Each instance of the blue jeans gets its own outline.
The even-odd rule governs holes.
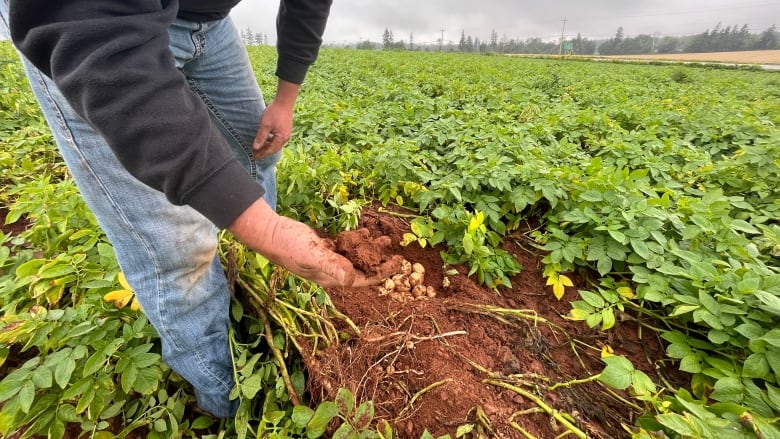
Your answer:
[[[220,417],[232,417],[239,402],[230,400],[228,395],[234,384],[228,337],[230,297],[225,275],[217,254],[217,230],[211,222],[190,207],[171,205],[163,194],[147,187],[125,171],[100,135],[71,109],[52,81],[23,59],[28,78],[64,159],[84,198],[113,245],[120,265],[149,319],[160,335],[164,360],[178,373],[193,385],[200,408]],[[177,66],[208,108],[212,119],[246,168],[265,188],[265,200],[274,208],[276,204],[275,166],[280,153],[257,162],[252,159],[252,145],[265,104],[239,35],[229,18],[219,21],[200,23],[178,20],[170,26],[170,48],[175,57]],[[0,14],[7,29],[8,0],[0,0]]]

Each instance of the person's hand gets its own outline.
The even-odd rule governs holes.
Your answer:
[[[279,104],[275,101],[268,105],[262,114],[260,122],[260,127],[253,143],[253,158],[257,160],[280,151],[289,140],[292,134],[293,118],[292,109]]]
[[[273,102],[268,105],[261,116],[260,125],[253,143],[254,160],[258,160],[281,150],[291,137],[293,125],[293,110],[301,85],[279,79],[276,95]]]
[[[237,239],[275,263],[304,278],[315,282],[324,287],[362,287],[379,284],[388,274],[382,270],[375,276],[369,276],[354,267],[350,261],[337,253],[309,227],[302,223],[276,214],[263,200],[259,199],[244,212],[229,228]]]

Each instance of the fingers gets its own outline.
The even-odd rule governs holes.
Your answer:
[[[286,139],[282,136],[269,131],[267,134],[259,133],[254,142],[253,147],[253,156],[256,161],[264,157],[268,156],[281,150],[289,137]]]
[[[363,273],[359,273],[355,278],[350,287],[359,288],[373,286],[381,284],[384,280],[384,278],[378,276],[374,276],[368,277]]]

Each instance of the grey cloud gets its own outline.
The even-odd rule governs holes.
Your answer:
[[[462,32],[481,39],[488,39],[493,29],[501,36],[522,39],[532,37],[554,40],[560,36],[564,17],[566,21],[565,35],[573,36],[579,33],[591,39],[611,37],[621,25],[627,35],[648,34],[677,35],[699,33],[722,22],[724,26],[748,24],[752,32],[760,32],[774,24],[780,16],[780,0],[661,0],[638,2],[620,0],[564,1],[460,0],[335,0],[325,37],[326,42],[337,42],[367,40],[379,41],[385,28],[392,30],[396,40],[408,40],[411,33],[417,42],[436,42],[444,28],[445,40],[458,41]],[[274,0],[244,0],[235,10],[233,17],[240,28],[252,27],[254,31],[274,34],[274,16],[277,6]]]

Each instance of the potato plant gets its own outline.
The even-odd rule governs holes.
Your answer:
[[[554,294],[573,301],[569,317],[607,332],[620,312],[653,319],[667,347],[668,360],[692,376],[689,388],[676,389],[649,382],[623,359],[606,360],[601,380],[618,388],[632,387],[648,413],[627,429],[635,437],[720,437],[759,438],[780,436],[780,338],[776,324],[780,309],[780,134],[779,84],[773,73],[680,66],[647,66],[438,53],[367,52],[326,49],[310,74],[296,110],[296,132],[279,167],[280,211],[330,232],[355,227],[363,203],[395,204],[413,212],[407,245],[440,245],[443,265],[465,264],[470,276],[500,293],[522,268],[502,246],[508,239],[543,253],[544,271]],[[219,425],[206,418],[184,416],[192,397],[185,384],[160,361],[157,337],[140,312],[104,301],[103,296],[122,289],[112,248],[85,207],[58,156],[9,43],[0,44],[0,202],[6,211],[4,222],[25,221],[24,232],[0,234],[0,433],[7,435],[29,426],[29,433],[61,438],[66,424],[74,424],[91,437],[125,436],[136,430],[155,437],[318,437],[329,420],[341,419],[340,434],[390,438],[386,425],[370,425],[371,404],[353,408],[346,393],[319,408],[305,407],[304,375],[291,334],[303,334],[317,343],[338,343],[338,332],[318,316],[331,305],[325,292],[281,272],[223,238],[225,262],[234,261],[245,290],[255,292],[264,304],[271,285],[277,287],[269,314],[235,305],[232,314],[235,325],[236,395],[242,405],[237,421]],[[430,287],[411,271],[381,288],[408,301]],[[264,89],[273,91],[272,50],[251,46],[250,55]],[[577,271],[585,280],[575,298],[569,273]],[[112,419],[121,419],[122,430],[110,432]],[[686,81],[675,81],[677,71],[685,72]]]

